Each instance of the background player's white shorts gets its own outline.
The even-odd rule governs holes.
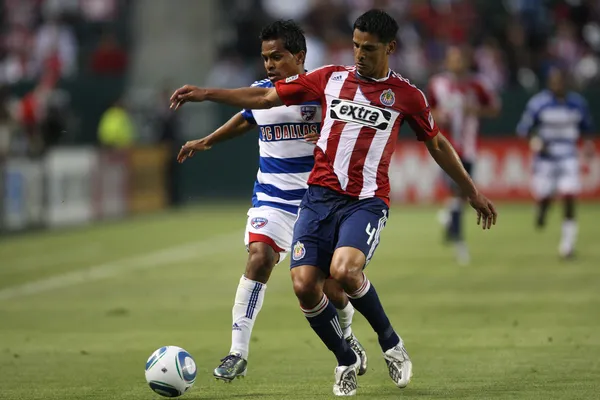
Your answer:
[[[581,185],[579,173],[579,163],[578,159],[573,157],[560,160],[536,160],[534,163],[532,187],[533,194],[536,199],[540,199],[550,197],[555,194],[564,195],[575,195],[579,193],[581,189]]]
[[[285,211],[267,206],[263,206],[255,208],[250,208],[247,213],[248,217],[245,234],[245,245],[248,247],[251,242],[263,242],[269,244],[280,254],[279,263],[282,262],[290,251],[293,234],[293,230],[297,215],[289,213]]]

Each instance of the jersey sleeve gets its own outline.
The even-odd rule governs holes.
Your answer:
[[[243,109],[241,113],[242,117],[248,122],[254,125],[257,125],[255,118],[251,109]],[[249,87],[268,87],[269,81],[266,79],[260,81],[256,81]]]
[[[301,104],[307,102],[320,100],[323,95],[326,84],[328,78],[335,69],[333,66],[326,66],[308,72],[304,74],[291,76],[284,80],[278,81],[275,85],[276,90],[279,97],[286,106]]]
[[[242,117],[248,122],[254,125],[256,125],[257,124],[252,112],[252,110],[247,109],[243,109],[241,113]]]
[[[538,108],[536,99],[532,98],[528,103],[524,112],[517,126],[516,130],[517,136],[526,137],[534,129],[538,122]]]
[[[431,112],[431,107],[424,93],[416,87],[411,87],[411,94],[406,96],[408,100],[405,106],[405,119],[416,135],[418,141],[427,141],[436,136],[439,130]]]

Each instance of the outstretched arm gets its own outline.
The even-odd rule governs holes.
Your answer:
[[[233,117],[211,134],[203,138],[186,142],[182,147],[177,157],[178,162],[181,163],[189,157],[193,156],[195,152],[209,150],[213,145],[242,135],[252,129],[255,125],[247,121],[242,115],[242,113],[236,113]]]
[[[439,134],[425,142],[429,152],[436,162],[456,183],[460,188],[463,194],[469,201],[471,205],[477,212],[478,217],[477,222],[482,225],[483,229],[490,229],[492,224],[496,224],[497,213],[492,202],[483,195],[479,193],[473,181],[463,166],[453,147],[443,135]],[[483,224],[480,223],[483,218]]]
[[[178,109],[182,105],[187,102],[199,102],[208,101],[225,104],[247,109],[266,109],[283,105],[275,88],[250,87],[235,89],[202,88],[190,85],[185,85],[174,92],[170,99],[171,103],[170,108]]]

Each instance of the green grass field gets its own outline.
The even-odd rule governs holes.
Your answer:
[[[265,304],[255,327],[247,378],[228,385],[212,379],[212,370],[229,349],[232,300],[246,257],[241,240],[246,208],[233,206],[194,208],[87,228],[4,237],[0,242],[0,399],[159,399],[145,384],[144,367],[147,357],[158,347],[171,344],[186,348],[196,359],[199,374],[195,386],[184,399],[330,399],[335,359],[310,329],[297,306],[289,278],[288,261],[277,268],[267,288]],[[391,217],[368,273],[378,290],[392,322],[403,337],[414,364],[414,379],[402,392],[390,381],[374,335],[362,316],[356,315],[354,330],[370,354],[370,369],[359,381],[359,397],[374,399],[576,399],[592,399],[600,397],[600,205],[587,205],[580,210],[579,259],[569,263],[559,261],[556,255],[560,225],[558,210],[554,210],[549,229],[539,234],[532,229],[531,206],[499,205],[500,221],[493,231],[480,233],[472,223],[468,232],[474,262],[469,267],[455,266],[450,249],[443,246],[434,208],[393,207]]]

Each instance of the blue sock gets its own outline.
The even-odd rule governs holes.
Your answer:
[[[455,241],[460,241],[463,239],[462,230],[462,217],[463,205],[461,199],[453,199],[452,204],[450,208],[450,221],[447,228],[448,230],[448,239]]]
[[[375,289],[368,279],[363,275],[364,279],[363,283],[357,291],[348,296],[355,309],[359,311],[367,320],[378,335],[378,340],[381,347],[384,352],[397,345],[401,340],[394,330],[385,312]]]
[[[302,309],[310,325],[330,351],[332,351],[336,357],[339,365],[349,366],[357,362],[356,353],[350,347],[347,342],[343,338],[343,333],[339,321],[337,311],[324,294],[322,299],[317,306],[309,310]]]

